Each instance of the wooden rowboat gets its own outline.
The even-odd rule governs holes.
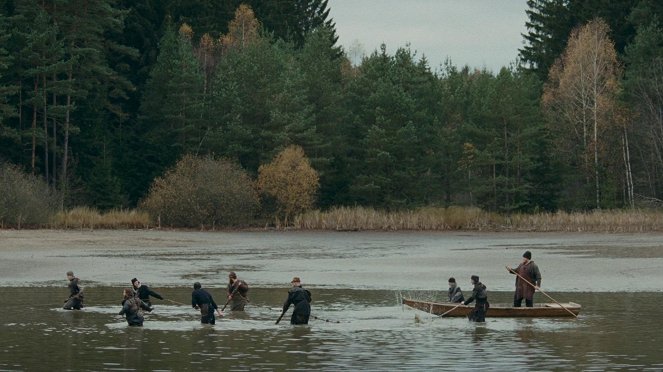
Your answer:
[[[486,317],[572,317],[571,312],[577,316],[581,309],[581,305],[573,302],[561,303],[563,307],[556,303],[547,303],[535,304],[534,307],[515,307],[505,304],[491,304],[486,314]],[[474,307],[474,303],[467,305],[461,305],[455,309],[458,303],[439,303],[402,298],[402,303],[410,307],[429,313],[436,315],[441,315],[448,312],[444,317],[466,317]]]

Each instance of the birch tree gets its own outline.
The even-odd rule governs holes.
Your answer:
[[[555,135],[560,153],[583,174],[586,186],[592,185],[595,208],[601,209],[601,200],[602,172],[605,168],[605,157],[610,149],[605,147],[614,139],[609,137],[618,123],[614,114],[617,103],[617,95],[620,89],[619,78],[621,71],[614,45],[609,36],[610,29],[602,19],[596,19],[572,32],[563,56],[550,69],[549,81],[544,90],[543,103],[549,115],[551,130]]]

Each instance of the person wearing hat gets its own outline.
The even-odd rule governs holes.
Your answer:
[[[146,285],[141,283],[137,278],[133,278],[131,281],[134,292],[134,295],[138,298],[149,307],[153,306],[152,305],[150,300],[150,296],[163,300],[162,296],[156,292],[152,290]]]
[[[485,316],[489,306],[486,288],[486,286],[481,283],[477,275],[471,275],[471,284],[473,285],[473,289],[471,297],[467,300],[463,302],[463,305],[467,305],[471,303],[476,300],[474,309],[468,314],[468,318],[470,321],[481,322],[485,322]]]
[[[233,311],[244,311],[245,306],[248,301],[247,295],[249,288],[248,284],[244,280],[238,279],[236,273],[231,271],[229,274],[229,283],[227,287],[227,297],[230,302],[230,309]]]
[[[448,280],[449,289],[448,292],[448,301],[451,303],[459,303],[464,301],[464,297],[461,288],[458,286],[454,277],[450,277]]]
[[[506,267],[508,271],[513,274],[517,274],[515,284],[516,287],[514,297],[514,307],[521,307],[522,301],[525,298],[526,307],[533,307],[533,299],[535,288],[540,288],[542,278],[538,267],[532,260],[532,255],[530,251],[526,251],[523,256],[522,262],[515,268]]]
[[[193,286],[194,290],[192,292],[192,305],[194,309],[199,309],[201,313],[201,324],[215,324],[215,318],[214,311],[216,310],[219,316],[222,316],[218,309],[218,307],[213,298],[206,290],[204,290],[199,282],[195,282]]]
[[[310,304],[311,300],[311,292],[303,288],[302,287],[300,277],[294,277],[291,282],[292,286],[288,293],[288,297],[283,306],[283,314],[287,311],[291,304],[295,306],[291,318],[291,324],[295,325],[298,324],[308,324],[311,310]]]
[[[75,277],[73,271],[69,271],[65,274],[69,282],[68,287],[70,293],[68,299],[64,303],[63,309],[68,310],[73,310],[71,309],[80,310],[83,306],[83,296],[82,289],[79,285],[79,278]]]
[[[123,291],[123,295],[122,308],[119,313],[119,315],[124,315],[127,322],[129,326],[143,326],[144,318],[141,310],[151,312],[152,308],[150,307],[134,295],[134,290],[126,287]]]

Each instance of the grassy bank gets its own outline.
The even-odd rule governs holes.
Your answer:
[[[102,213],[95,209],[84,207],[78,207],[68,211],[56,213],[51,224],[52,228],[69,229],[140,229],[149,228],[151,220],[149,214],[145,212],[134,210],[112,210],[108,212]]]
[[[295,219],[294,228],[304,230],[380,230],[384,231],[413,230],[453,231],[458,230],[481,231],[584,232],[663,232],[663,212],[636,210],[616,210],[566,213],[568,212],[503,215],[483,211],[479,209],[454,207],[446,208],[424,208],[411,211],[389,212],[360,207],[340,207],[324,211],[313,211],[302,214]]]

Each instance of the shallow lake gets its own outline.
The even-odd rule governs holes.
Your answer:
[[[0,312],[4,315],[0,326],[0,370],[455,370],[476,368],[498,370],[566,370],[663,369],[662,336],[658,319],[662,314],[663,236],[654,234],[574,234],[251,232],[236,233],[141,231],[39,231],[0,231]],[[477,274],[488,287],[490,302],[510,302],[514,278],[505,271],[504,264],[515,265],[527,248],[542,270],[544,291],[559,301],[574,301],[584,306],[578,319],[488,319],[485,324],[474,324],[463,318],[440,318],[399,305],[399,295],[425,299],[442,299],[448,277],[453,275],[468,293],[470,275]],[[230,269],[251,285],[246,313],[228,313],[213,326],[199,324],[199,314],[189,305],[192,282],[200,280],[220,304],[224,303],[223,288]],[[142,328],[129,327],[118,313],[122,289],[136,276],[168,299],[152,301],[155,307]],[[289,326],[287,315],[279,325],[275,325],[292,276],[300,276],[313,295],[312,318],[309,326]],[[86,293],[86,308],[80,312],[59,309],[67,295],[65,271],[72,270],[80,277]],[[535,300],[544,303],[545,297],[537,293]]]

